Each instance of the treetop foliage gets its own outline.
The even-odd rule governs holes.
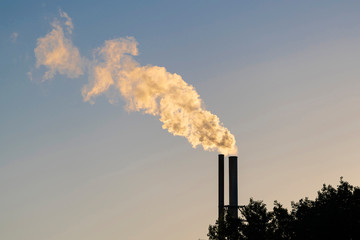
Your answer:
[[[300,199],[298,202],[292,202],[290,212],[275,200],[272,211],[268,211],[263,201],[256,201],[251,198],[248,204],[240,209],[240,217],[237,219],[226,213],[223,221],[217,221],[215,225],[210,225],[208,235],[210,240],[314,240],[330,239],[347,240],[351,240],[360,239],[360,188],[352,186],[341,177],[339,185],[335,188],[330,185],[323,185],[322,189],[319,191],[315,200],[311,200],[307,198]]]

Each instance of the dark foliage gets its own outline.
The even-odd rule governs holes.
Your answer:
[[[209,226],[209,231],[208,235],[210,240],[296,240],[324,240],[332,239],[351,240],[360,239],[360,188],[352,186],[341,178],[340,183],[336,188],[324,184],[315,200],[310,200],[306,198],[300,200],[296,203],[292,202],[292,209],[290,212],[279,203],[276,200],[272,211],[268,211],[265,204],[261,201],[250,200],[249,204],[240,209],[240,216],[237,220],[226,213],[223,221],[217,221],[215,225]]]

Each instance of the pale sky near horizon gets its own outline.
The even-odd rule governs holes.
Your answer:
[[[215,222],[217,215],[217,152],[208,152],[199,148],[193,149],[185,138],[172,135],[162,128],[158,117],[125,110],[125,102],[121,97],[116,104],[110,104],[105,96],[98,96],[92,104],[83,100],[81,89],[88,82],[86,75],[71,79],[64,75],[56,74],[52,80],[41,83],[39,78],[47,68],[36,69],[34,52],[38,38],[43,37],[51,31],[54,18],[60,19],[59,9],[68,14],[74,26],[71,38],[83,58],[91,59],[94,49],[104,46],[104,41],[132,35],[138,43],[139,55],[134,58],[141,64],[166,67],[167,71],[181,75],[186,82],[194,86],[208,110],[215,114],[236,138],[239,158],[239,204],[247,204],[250,198],[264,200],[270,210],[275,199],[290,208],[290,202],[307,196],[313,199],[323,183],[337,185],[341,176],[352,184],[360,187],[360,67],[360,3],[356,1],[264,1],[189,1],[5,1],[0,10],[0,145],[0,239],[13,240],[113,240],[206,239],[208,225]],[[33,72],[33,82],[29,79],[28,72]]]

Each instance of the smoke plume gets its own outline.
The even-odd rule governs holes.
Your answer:
[[[72,19],[65,13],[60,10],[60,17],[66,20],[64,24],[56,19],[51,24],[53,28],[46,36],[37,40],[37,46],[34,51],[36,59],[36,67],[38,68],[42,65],[48,68],[48,70],[43,76],[43,80],[48,80],[54,77],[57,72],[60,74],[66,75],[70,78],[76,78],[83,74],[82,67],[82,63],[79,51],[72,43],[70,38],[73,28]],[[62,25],[66,25],[66,32],[64,32]]]
[[[94,58],[89,68],[89,83],[83,87],[82,94],[85,101],[93,103],[96,97],[111,90],[119,91],[126,102],[126,108],[130,111],[139,111],[159,117],[159,120],[163,123],[162,128],[167,130],[175,136],[184,136],[194,148],[200,145],[206,150],[217,150],[222,153],[227,154],[236,153],[235,139],[228,129],[223,126],[218,117],[205,109],[199,95],[192,85],[187,84],[179,74],[170,73],[163,67],[149,65],[142,66],[132,57],[138,55],[137,43],[133,36],[105,41],[104,46],[95,50]],[[72,45],[71,40],[65,37],[62,26],[57,22],[52,24],[53,30],[43,38],[39,38],[35,53],[37,60],[37,66],[43,65],[49,69],[44,76],[45,79],[52,78],[56,72],[74,78],[82,74],[81,58],[78,49]],[[70,35],[73,28],[72,21],[65,12],[60,12],[61,16],[66,19],[67,31]]]

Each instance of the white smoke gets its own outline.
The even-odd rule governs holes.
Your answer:
[[[58,72],[59,74],[66,75],[70,78],[76,78],[83,74],[81,57],[79,51],[77,47],[73,46],[72,42],[70,38],[72,32],[73,26],[71,19],[66,13],[60,10],[60,16],[66,20],[64,24],[55,18],[52,24],[53,29],[46,36],[37,40],[37,46],[34,50],[36,59],[36,67],[38,68],[42,65],[48,68],[48,69],[43,76],[42,80],[48,80],[54,77],[54,75]],[[64,32],[62,25],[66,25],[66,32]]]
[[[195,149],[199,144],[206,150],[216,150],[225,154],[231,154],[236,153],[235,137],[221,123],[218,117],[205,109],[199,95],[193,87],[185,82],[179,74],[167,72],[164,67],[152,66],[141,66],[132,58],[138,54],[137,41],[132,37],[109,40],[105,42],[104,46],[95,51],[95,57],[89,71],[89,83],[83,87],[82,94],[85,101],[93,102],[95,97],[112,89],[119,91],[127,103],[126,108],[131,111],[141,111],[147,114],[158,116],[163,125],[162,127],[174,135],[186,137]],[[81,61],[78,49],[72,45],[71,40],[64,37],[62,26],[52,23],[53,30],[43,38],[39,39],[35,54],[37,61],[37,66],[44,65],[50,70],[44,75],[45,79],[53,77],[56,72],[72,77],[76,77],[82,74]],[[59,14],[66,19],[69,35],[73,27],[71,20],[64,11]]]

